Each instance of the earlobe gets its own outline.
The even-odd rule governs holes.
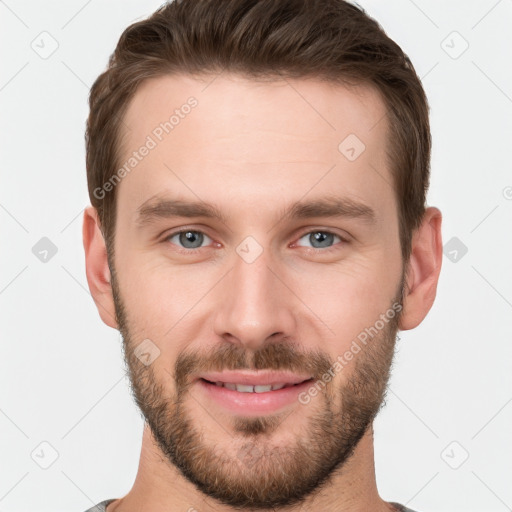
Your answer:
[[[83,223],[83,242],[85,253],[87,279],[90,291],[96,305],[101,318],[105,324],[113,328],[118,329],[111,285],[111,276],[108,264],[107,251],[103,235],[100,228],[99,218],[96,209],[91,206],[85,209]]]
[[[440,210],[434,207],[428,207],[425,212],[422,223],[413,236],[411,254],[409,262],[409,267],[406,278],[406,288],[403,301],[404,308],[400,320],[399,330],[408,330],[417,327],[427,315],[433,304],[435,298],[442,262],[442,237],[441,230],[442,216]]]

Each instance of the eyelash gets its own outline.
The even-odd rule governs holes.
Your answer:
[[[342,244],[349,244],[349,240],[336,233],[328,230],[318,229],[314,229],[305,232],[300,235],[298,239],[299,240],[310,234],[317,233],[332,235],[339,238]],[[180,230],[172,232],[163,239],[163,242],[169,242],[171,238],[186,232],[200,233],[210,238],[207,234],[200,230],[184,228]],[[325,248],[303,247],[310,252],[327,253],[338,249],[335,243],[332,247]],[[178,252],[186,254],[191,254],[207,247],[201,247],[192,249],[188,249],[177,246],[178,248]]]

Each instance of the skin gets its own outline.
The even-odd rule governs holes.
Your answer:
[[[291,448],[308,439],[308,453],[330,464],[348,424],[349,398],[357,399],[354,413],[367,403],[376,414],[388,377],[397,329],[408,330],[420,324],[433,304],[442,261],[441,212],[429,206],[415,235],[407,274],[401,258],[396,200],[386,157],[387,112],[378,92],[366,85],[348,89],[312,80],[260,82],[225,73],[217,77],[168,76],[143,82],[124,117],[123,163],[171,113],[193,95],[199,103],[117,186],[117,213],[115,253],[110,269],[96,211],[91,206],[85,210],[83,232],[88,284],[103,322],[122,331],[134,394],[144,402],[139,404],[163,437],[181,420],[190,420],[188,432],[201,433],[201,447],[191,464],[215,450],[231,463],[214,467],[226,481],[246,486],[265,476],[260,467],[278,477],[280,468],[297,477],[306,468],[291,457],[272,460],[263,455],[253,467],[240,465],[239,451],[249,439],[264,455],[277,447]],[[184,353],[192,353],[196,365],[209,363],[209,355],[223,347],[248,357],[282,342],[300,368],[300,354],[320,353],[329,363],[348,350],[352,341],[390,308],[405,279],[402,313],[362,351],[306,406],[294,402],[284,414],[261,418],[259,434],[248,418],[236,418],[207,399],[194,384],[180,388],[173,372]],[[163,440],[156,439],[149,425],[145,425],[138,473],[130,493],[108,506],[108,512],[187,510],[229,512],[236,507],[201,491],[176,468]],[[360,415],[360,426],[366,427],[354,441],[353,452],[341,457],[317,490],[273,509],[286,511],[387,511],[395,509],[379,497],[375,480],[372,417]],[[374,225],[357,218],[294,219],[283,216],[283,208],[296,201],[334,196],[361,201],[376,212]],[[161,219],[141,227],[137,224],[138,208],[158,195],[216,204],[228,220],[175,218]],[[207,234],[200,249],[186,249],[178,237],[166,238],[181,227]],[[350,133],[355,134],[367,147],[356,160],[350,162],[337,148]],[[148,367],[134,358],[135,346],[149,338],[161,353]],[[250,265],[235,250],[248,235],[255,239],[263,251]],[[361,396],[356,396],[353,384],[360,381],[369,364],[378,377]],[[333,238],[331,244],[315,251],[310,232],[327,231],[346,239]],[[322,433],[323,444],[314,437],[313,418],[327,418],[339,428]],[[203,469],[205,478],[213,472],[211,463]],[[176,405],[179,389],[183,390],[180,410]]]

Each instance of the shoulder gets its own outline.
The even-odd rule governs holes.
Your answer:
[[[397,512],[416,512],[411,509],[406,507],[405,506],[398,503],[392,502],[389,503],[395,507]]]
[[[85,512],[105,512],[106,510],[107,505],[108,505],[114,501],[116,500],[114,499],[108,499],[106,500],[101,502],[86,510]]]

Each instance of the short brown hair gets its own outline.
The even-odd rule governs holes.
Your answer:
[[[94,193],[114,175],[120,163],[120,137],[123,116],[138,87],[144,80],[174,73],[186,73],[191,75],[216,74],[225,71],[256,79],[315,78],[346,85],[362,83],[373,85],[380,93],[386,107],[388,122],[388,159],[397,200],[402,260],[407,264],[410,256],[413,231],[418,228],[425,210],[426,193],[429,185],[431,141],[427,98],[411,62],[398,45],[388,37],[378,23],[361,8],[342,0],[175,0],[163,5],[147,19],[130,25],[122,34],[106,70],[96,80],[91,89],[89,99],[90,109],[86,133],[86,162],[89,196],[99,215],[101,227],[109,255],[113,255],[116,212],[116,187],[101,199]]]

